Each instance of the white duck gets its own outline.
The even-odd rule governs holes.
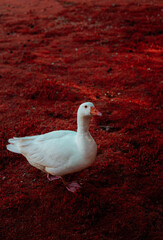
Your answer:
[[[61,176],[79,171],[86,168],[92,164],[96,157],[97,150],[97,146],[89,131],[89,120],[92,115],[96,115],[100,116],[102,115],[95,107],[92,102],[87,102],[80,105],[77,114],[77,126],[78,124],[77,132],[67,130],[53,131],[45,134],[18,138],[15,137],[7,141],[11,144],[6,145],[8,150],[16,153],[20,153],[25,156],[29,163],[42,171],[47,173],[47,177],[50,181],[61,178],[67,189],[72,192],[75,192],[80,186],[77,182],[67,183],[65,181]]]

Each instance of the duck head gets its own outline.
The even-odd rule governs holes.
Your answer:
[[[95,107],[94,104],[90,102],[88,102],[81,104],[79,107],[78,111],[78,115],[79,115],[83,117],[87,117],[96,116],[94,115],[98,116],[102,116],[102,112],[101,114]]]

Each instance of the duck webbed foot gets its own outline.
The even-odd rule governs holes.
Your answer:
[[[65,181],[63,177],[62,176],[62,181],[65,186],[67,189],[69,191],[74,193],[75,192],[82,187],[76,182],[73,182],[69,183]]]
[[[72,183],[68,183],[66,187],[68,191],[75,192],[82,187],[76,182],[70,182]]]
[[[50,181],[52,181],[56,180],[61,179],[61,176],[54,176],[48,173],[47,175],[47,179]]]

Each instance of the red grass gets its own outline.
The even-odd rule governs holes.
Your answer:
[[[2,0],[0,4],[1,14],[0,50],[1,62],[0,84],[1,92],[0,114],[1,130],[1,165],[0,180],[2,188],[1,195],[1,222],[2,228],[1,235],[3,240],[20,239],[46,239],[50,240],[57,239],[107,239],[111,240],[130,239],[161,239],[161,203],[160,199],[161,191],[160,175],[162,114],[161,110],[162,84],[161,78],[162,62],[162,50],[161,46],[162,36],[161,1],[115,1],[115,5],[110,1],[41,1],[33,0],[33,6],[26,1],[7,1]],[[88,101],[94,102],[97,107],[103,114],[102,118],[92,119],[90,130],[98,145],[98,156],[92,167],[81,172],[67,177],[68,180],[77,179],[83,186],[79,193],[73,194],[67,191],[60,181],[48,182],[45,174],[30,166],[22,156],[10,153],[6,149],[7,139],[14,136],[20,136],[40,134],[57,129],[76,129],[76,111],[81,102]]]

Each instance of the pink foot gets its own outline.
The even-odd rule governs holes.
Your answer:
[[[67,190],[71,192],[75,192],[82,187],[76,182],[71,182],[73,183],[68,183],[66,186]]]
[[[61,179],[61,177],[59,176],[54,176],[48,173],[47,176],[48,180],[51,181],[59,179]]]

